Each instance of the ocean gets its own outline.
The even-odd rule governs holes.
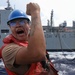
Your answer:
[[[75,52],[48,52],[50,57],[50,60],[54,63],[54,67],[58,70],[58,74],[61,75],[75,75]],[[5,70],[4,65],[1,59],[0,64],[0,75],[7,75],[6,71]]]

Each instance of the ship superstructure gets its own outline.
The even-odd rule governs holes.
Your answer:
[[[7,25],[8,16],[13,9],[12,8],[10,5],[10,4],[9,0],[7,2],[7,7],[0,8],[0,48],[2,46],[3,42],[2,41],[4,37],[10,33],[11,33],[11,32],[8,26]]]

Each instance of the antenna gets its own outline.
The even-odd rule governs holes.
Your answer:
[[[15,6],[14,4],[14,8],[15,10]]]

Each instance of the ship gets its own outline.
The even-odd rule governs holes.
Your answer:
[[[58,27],[54,27],[53,23],[54,25],[53,20],[53,11],[52,9],[51,14],[50,20],[48,20],[47,26],[43,26],[44,34],[45,34],[46,44],[46,50],[49,51],[53,51],[51,52],[56,51],[66,51],[71,52],[75,51],[75,21],[72,22],[72,28],[71,26],[67,26],[67,22],[65,20],[63,23],[59,24],[59,26]]]
[[[2,8],[0,5],[0,48],[3,44],[3,42],[2,41],[4,37],[11,33],[11,32],[7,24],[8,18],[8,16],[13,9],[10,4],[9,0],[7,2],[7,6],[6,7],[2,6]]]
[[[46,50],[49,51],[75,51],[75,21],[73,21],[73,26],[72,27],[68,27],[67,24],[67,22],[65,21],[58,26],[59,27],[54,27],[53,24],[53,9],[51,12],[50,20],[48,20],[48,22],[46,26],[43,26],[43,29],[46,42]],[[7,2],[7,7],[3,8],[0,8],[0,48],[3,44],[3,41],[2,43],[3,38],[11,33],[11,32],[7,24],[8,16],[12,10],[14,10],[11,6],[9,0]]]

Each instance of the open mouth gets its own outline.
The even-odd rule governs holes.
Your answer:
[[[23,34],[25,32],[23,30],[19,30],[18,29],[17,34]]]

